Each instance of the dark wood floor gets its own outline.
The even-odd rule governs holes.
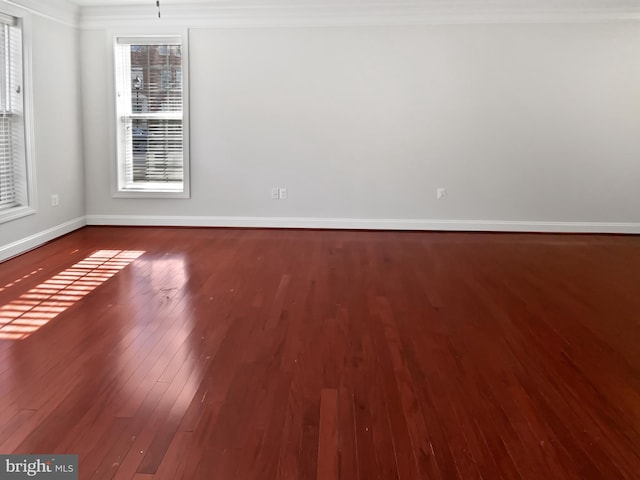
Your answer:
[[[640,238],[615,236],[196,229],[113,228],[91,226],[0,265],[0,453],[79,453],[81,479],[382,479],[640,479]]]

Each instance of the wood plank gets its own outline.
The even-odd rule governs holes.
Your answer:
[[[317,478],[330,480],[339,478],[338,461],[338,393],[336,389],[323,389],[321,393],[320,408],[319,443],[318,447]]]

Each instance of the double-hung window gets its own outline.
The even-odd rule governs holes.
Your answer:
[[[126,37],[115,37],[116,108],[117,124],[117,194],[141,194],[145,196],[188,196],[188,146],[186,140],[186,117],[185,113],[186,97],[184,74],[185,52],[181,36],[158,37],[154,36]]]
[[[0,222],[9,220],[35,212],[29,205],[34,193],[30,191],[29,173],[27,163],[25,129],[25,111],[23,73],[23,56],[21,20],[0,12]]]

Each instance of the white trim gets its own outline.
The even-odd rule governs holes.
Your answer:
[[[5,5],[19,7],[35,15],[76,28],[79,26],[80,16],[79,18],[80,7],[65,0],[0,0],[0,7]]]
[[[86,218],[82,216],[48,229],[29,236],[6,245],[0,246],[0,261],[3,261],[26,252],[54,239],[78,229],[86,225]]]
[[[640,22],[640,5],[618,2],[612,2],[589,8],[571,8],[572,3],[559,1],[543,7],[534,7],[525,4],[515,5],[512,0],[485,2],[430,2],[409,0],[396,2],[362,2],[299,4],[290,3],[265,5],[233,4],[227,2],[167,4],[162,6],[162,18],[158,19],[155,7],[150,1],[148,5],[85,6],[81,8],[80,27],[87,29],[110,28],[128,26],[179,26],[195,28],[223,27],[318,26],[470,24],[515,23],[581,23],[604,22]]]
[[[630,222],[564,222],[478,221],[394,219],[307,218],[293,217],[255,217],[167,216],[107,215],[88,215],[84,217],[79,217],[22,239],[0,247],[0,262],[29,251],[61,236],[88,225],[139,226],[227,227],[272,228],[345,229],[390,230],[439,231],[468,231],[564,233],[595,233],[640,234],[640,223]]]
[[[27,183],[28,207],[32,209],[34,213],[37,211],[38,205],[36,166],[37,162],[37,157],[35,137],[35,128],[33,76],[33,31],[32,16],[28,14],[22,15],[22,51],[23,73],[23,100],[25,152]]]
[[[9,208],[0,211],[0,224],[18,219],[26,216],[31,215],[36,213],[36,209],[30,206],[17,206]]]
[[[640,234],[640,223],[632,222],[559,222],[525,221],[408,219],[374,219],[328,218],[276,217],[189,216],[106,215],[105,215],[87,215],[86,220],[88,225],[149,226],[230,227],[269,228],[351,229],[392,230],[456,231],[534,232],[565,233],[605,233]]]

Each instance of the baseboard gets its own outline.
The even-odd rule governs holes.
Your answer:
[[[150,226],[178,226],[278,228],[359,229],[384,230],[463,231],[522,232],[577,233],[599,233],[640,234],[640,223],[606,222],[564,222],[453,220],[391,219],[318,218],[286,217],[242,217],[220,216],[150,216],[128,215],[88,215],[86,219],[87,225]]]
[[[69,233],[86,225],[86,218],[82,216],[27,237],[6,245],[0,247],[0,262],[23,253],[39,246],[58,237]]]
[[[449,220],[395,219],[314,218],[292,217],[242,217],[220,216],[150,216],[128,215],[88,215],[84,217],[79,217],[9,244],[0,247],[0,262],[37,247],[47,242],[87,225],[140,226],[229,227],[270,228],[347,229],[440,231],[530,232],[551,233],[595,233],[640,234],[640,223],[632,222],[561,222],[515,221]]]

